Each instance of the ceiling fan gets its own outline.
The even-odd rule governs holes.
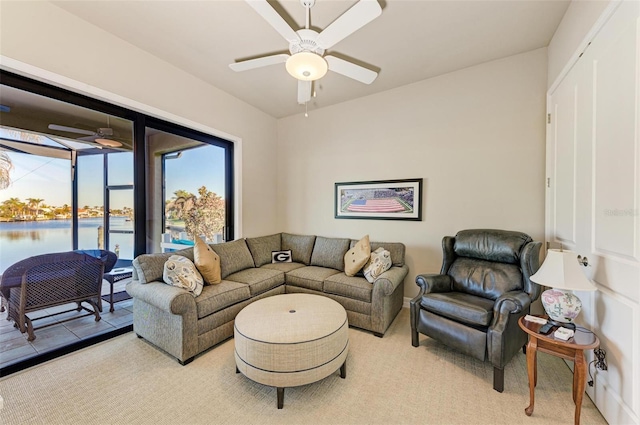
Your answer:
[[[88,142],[92,142],[105,147],[114,148],[121,147],[122,143],[113,139],[114,132],[112,128],[108,127],[102,128],[97,128],[96,132],[78,128],[54,124],[49,124],[48,127],[51,130],[66,132],[68,133],[81,134],[86,135],[77,139]]]
[[[351,34],[381,15],[382,9],[377,0],[361,0],[339,17],[327,27],[319,33],[309,28],[310,14],[311,7],[315,4],[315,0],[299,0],[306,11],[306,27],[295,32],[266,0],[246,0],[246,2],[289,42],[289,50],[291,54],[278,54],[240,61],[229,65],[232,70],[238,72],[281,63],[286,63],[286,69],[293,76],[298,79],[298,104],[305,104],[311,99],[312,82],[324,76],[328,69],[365,84],[371,84],[376,78],[379,73],[332,55],[324,55],[326,51]]]

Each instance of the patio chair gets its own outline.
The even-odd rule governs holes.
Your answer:
[[[27,332],[29,342],[35,339],[34,330],[42,328],[84,316],[94,315],[96,322],[100,320],[101,292],[105,261],[85,253],[70,251],[66,252],[37,255],[20,261],[12,265],[4,272],[0,281],[0,290],[8,305],[8,320],[13,320],[15,325],[23,333]],[[32,321],[74,311],[86,310],[88,313],[34,328]],[[76,302],[77,308],[58,312],[33,319],[26,315],[31,312]],[[90,309],[82,303],[90,304]]]

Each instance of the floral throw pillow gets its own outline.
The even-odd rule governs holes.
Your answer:
[[[364,268],[364,276],[370,283],[374,283],[377,278],[383,273],[391,267],[392,263],[391,259],[390,252],[381,247],[371,253],[370,258]]]
[[[179,255],[171,255],[164,265],[163,276],[164,283],[185,289],[191,293],[195,298],[201,294],[203,287],[203,279],[193,262],[187,258]]]

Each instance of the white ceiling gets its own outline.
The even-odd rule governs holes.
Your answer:
[[[383,10],[382,15],[332,48],[328,53],[356,62],[371,69],[380,70],[378,78],[369,86],[331,72],[316,83],[317,97],[310,102],[309,109],[319,108],[380,92],[481,63],[547,46],[568,7],[569,1],[561,0],[462,1],[396,0],[379,0]],[[227,66],[235,60],[275,53],[287,53],[288,43],[243,0],[167,1],[80,1],[54,1],[58,6],[185,71],[278,118],[303,112],[305,107],[297,104],[297,81],[286,72],[283,64],[237,73]],[[338,0],[318,0],[311,10],[311,28],[320,31],[357,2]],[[305,12],[298,0],[281,0],[271,4],[297,31],[305,25]]]

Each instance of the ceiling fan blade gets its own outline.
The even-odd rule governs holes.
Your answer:
[[[382,14],[382,9],[377,0],[361,0],[338,18],[320,33],[316,41],[324,50],[329,49],[342,40]]]
[[[370,84],[378,77],[378,73],[370,70],[361,66],[334,56],[329,55],[324,57],[328,64],[329,71],[330,70],[353,79],[366,84]]]
[[[229,66],[233,71],[239,72],[262,67],[286,62],[286,60],[291,56],[287,54],[279,54],[275,55],[267,56],[238,62],[230,64]]]
[[[282,17],[273,8],[266,0],[246,0],[247,3],[259,14],[282,36],[289,42],[297,41],[301,40],[297,34]]]
[[[48,127],[50,130],[54,130],[72,133],[79,134],[83,134],[93,136],[98,135],[95,132],[76,128],[53,124],[49,124]]]
[[[312,85],[312,81],[308,81],[298,80],[298,103],[303,104],[307,103],[311,98]]]
[[[97,134],[100,136],[113,136],[114,134],[113,129],[108,127],[104,128],[98,128],[97,130]]]

